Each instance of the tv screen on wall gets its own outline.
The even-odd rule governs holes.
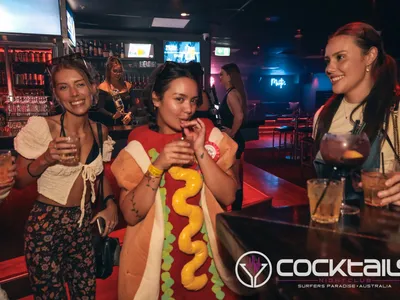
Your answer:
[[[153,44],[152,44],[131,43],[126,44],[126,49],[125,53],[127,53],[127,57],[130,58],[153,58],[154,56],[154,49]]]
[[[13,0],[0,0],[0,33],[21,34],[55,35],[61,35],[60,9],[58,0],[21,0],[17,1]]]
[[[171,61],[181,63],[187,63],[193,61],[200,63],[200,42],[176,41],[164,41],[164,62]]]
[[[66,15],[67,17],[67,25],[68,37],[74,47],[76,46],[76,39],[75,28],[74,17],[71,8],[67,5]]]

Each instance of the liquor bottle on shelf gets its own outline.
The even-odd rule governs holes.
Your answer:
[[[117,57],[121,57],[120,56],[119,44],[117,42],[115,46],[115,51],[114,55]]]
[[[94,55],[94,51],[93,42],[91,41],[89,41],[89,57],[93,57]]]
[[[104,43],[103,48],[103,57],[108,57],[109,55],[109,50],[107,48],[107,43]]]
[[[98,56],[102,57],[103,56],[102,43],[103,42],[99,41],[98,48]]]
[[[85,44],[83,40],[81,40],[80,46],[81,44],[80,48],[80,52],[82,56],[85,56],[85,45],[84,47]]]
[[[98,41],[94,40],[93,45],[93,54],[96,58],[98,55],[98,51],[97,42]]]
[[[121,43],[120,58],[125,58],[124,44],[122,41]]]
[[[76,42],[75,53],[80,53],[81,49],[80,51],[80,42],[78,41]]]
[[[90,56],[89,55],[89,47],[87,41],[84,41],[84,54],[82,54],[86,57]]]
[[[114,54],[112,48],[112,43],[109,43],[109,56],[113,56]]]
[[[134,74],[132,81],[132,88],[135,89],[137,88],[136,76]]]

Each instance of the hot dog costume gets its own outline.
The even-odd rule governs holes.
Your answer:
[[[239,293],[234,271],[224,268],[218,249],[216,235],[216,215],[224,210],[204,183],[198,164],[185,168],[173,167],[164,173],[157,191],[155,201],[145,218],[134,226],[127,227],[121,254],[118,285],[119,299],[150,299],[233,299],[237,297],[233,291]],[[112,171],[120,187],[129,190],[134,189],[142,179],[151,162],[155,160],[166,144],[181,137],[181,134],[166,135],[150,130],[146,125],[133,130],[128,139],[128,145],[120,153],[112,165]],[[206,126],[206,148],[208,153],[226,173],[233,177],[231,168],[235,160],[237,144],[213,125],[208,119],[203,119]]]

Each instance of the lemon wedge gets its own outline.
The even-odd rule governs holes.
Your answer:
[[[353,150],[348,150],[344,152],[343,157],[345,159],[356,159],[363,158],[363,155],[357,151]]]

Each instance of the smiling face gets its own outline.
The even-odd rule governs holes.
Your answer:
[[[55,82],[54,92],[63,107],[70,113],[77,116],[81,116],[87,114],[92,104],[92,99],[94,88],[94,86],[90,85],[88,81],[81,73],[74,69],[67,69],[65,68],[58,71],[55,75],[54,84]]]
[[[112,65],[111,72],[111,79],[113,80],[120,81],[123,75],[123,69],[121,65],[117,63],[115,63]]]
[[[196,81],[186,77],[182,77],[171,81],[168,88],[165,92],[162,99],[159,99],[153,91],[153,105],[158,109],[157,118],[157,124],[159,127],[161,133],[170,134],[181,132],[181,121],[185,121],[190,119],[197,109],[198,93],[198,87]]]
[[[331,38],[328,42],[325,52],[325,57],[326,67],[325,71],[332,84],[332,89],[335,94],[343,94],[354,93],[361,89],[367,88],[371,81],[371,65],[376,57],[375,52],[376,49],[367,53],[363,53],[362,49],[355,43],[354,37],[345,35],[341,35]]]

